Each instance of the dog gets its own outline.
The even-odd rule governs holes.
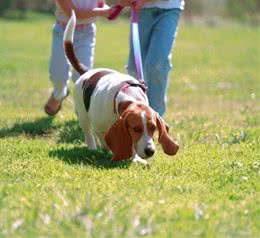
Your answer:
[[[113,154],[112,161],[118,161],[130,159],[146,164],[148,159],[152,158],[155,152],[154,135],[157,128],[159,132],[158,139],[165,153],[169,155],[175,155],[178,150],[178,145],[174,143],[168,132],[169,130],[167,125],[164,121],[149,105],[145,86],[136,79],[129,75],[123,74],[112,69],[100,68],[88,70],[79,60],[75,54],[73,46],[73,38],[76,22],[76,17],[74,11],[64,31],[64,49],[67,58],[75,70],[81,75],[75,84],[75,91],[74,96],[76,113],[78,117],[80,126],[85,134],[85,141],[89,149],[96,150],[98,143],[104,148],[110,150]]]

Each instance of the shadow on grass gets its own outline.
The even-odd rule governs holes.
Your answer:
[[[84,136],[83,132],[80,127],[77,119],[74,119],[66,121],[59,127],[58,138],[57,142],[60,143],[69,143],[78,144],[83,142],[84,140]]]
[[[8,128],[9,127],[0,128],[0,138],[10,137],[14,137],[20,135],[24,135],[32,137],[41,136],[47,135],[58,129],[58,143],[71,143],[75,144],[80,143],[81,145],[83,140],[84,135],[79,126],[77,120],[70,120],[65,122],[61,124],[57,124],[53,123],[54,117],[43,117],[30,121],[26,121],[16,122],[12,127]],[[55,157],[66,162],[70,164],[82,164],[100,168],[128,168],[132,161],[114,162],[111,161],[111,154],[104,150],[99,150],[95,151],[89,150],[85,147],[75,146],[77,147],[69,148],[61,147],[57,149],[50,151],[49,154],[51,157]]]
[[[39,118],[32,121],[25,121],[17,122],[10,128],[1,128],[0,131],[0,138],[11,137],[16,136],[22,134],[28,135],[33,137],[36,136],[41,136],[47,134],[49,134],[52,130],[57,128],[52,124],[52,122],[54,118],[52,117],[41,117],[43,118]]]
[[[38,118],[32,121],[26,121],[22,120],[17,122],[10,128],[6,126],[0,128],[0,138],[11,137],[21,135],[25,135],[31,137],[42,136],[50,134],[55,130],[57,130],[57,143],[71,143],[78,144],[84,142],[84,135],[79,125],[78,120],[74,119],[60,123],[54,122],[54,117],[41,117],[43,118]]]
[[[85,147],[80,147],[66,148],[62,147],[57,149],[56,149],[49,152],[49,156],[57,158],[69,164],[76,165],[86,165],[98,168],[107,169],[115,168],[126,169],[130,166],[131,162],[132,161],[112,162],[111,159],[111,153],[101,149],[97,150],[98,151],[89,150]]]

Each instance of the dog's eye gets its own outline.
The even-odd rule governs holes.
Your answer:
[[[133,128],[134,132],[138,133],[142,133],[143,131],[144,130],[140,127],[135,127]]]
[[[150,131],[155,131],[156,127],[155,125],[150,125],[149,128]]]

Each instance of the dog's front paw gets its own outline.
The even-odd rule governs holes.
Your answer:
[[[148,165],[148,162],[140,157],[141,156],[135,155],[132,159],[133,162],[137,164]]]

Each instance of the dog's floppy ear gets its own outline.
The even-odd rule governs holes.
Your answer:
[[[134,102],[132,101],[123,101],[119,103],[118,108],[118,114],[121,115],[122,115],[125,110]]]
[[[179,148],[180,147],[176,144],[174,142],[170,136],[169,137],[168,131],[169,133],[169,128],[163,120],[159,115],[157,113],[156,120],[157,127],[159,131],[159,139],[158,137],[159,142],[162,146],[164,152],[168,155],[175,155],[177,152]]]
[[[126,123],[125,118],[120,117],[112,126],[108,131],[105,136],[105,140],[107,145],[112,152],[113,156],[112,160],[115,161],[123,160],[128,159],[132,156],[132,140],[130,136],[126,127]]]

